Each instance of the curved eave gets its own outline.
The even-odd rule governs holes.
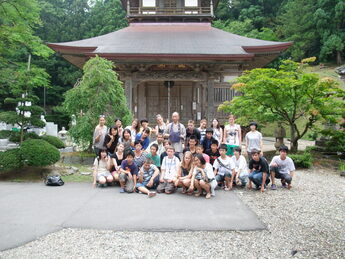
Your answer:
[[[293,46],[293,42],[284,42],[286,43],[281,43],[272,45],[256,46],[242,46],[242,47],[246,52],[251,53],[257,53],[266,52],[264,53],[271,52],[277,52],[277,51],[281,52],[285,50],[291,46],[292,44]]]
[[[53,43],[49,43],[46,45],[55,51],[64,54],[79,54],[79,55],[87,53],[93,52],[98,48],[96,47],[81,47],[69,46],[58,44]]]

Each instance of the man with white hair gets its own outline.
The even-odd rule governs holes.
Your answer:
[[[186,130],[184,125],[179,122],[179,114],[175,111],[172,115],[172,122],[168,124],[164,133],[166,138],[169,138],[170,141],[175,150],[175,152],[179,154],[180,158],[182,158],[183,146],[184,141],[186,136]]]

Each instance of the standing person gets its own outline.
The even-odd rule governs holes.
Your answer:
[[[110,128],[108,133],[105,137],[104,142],[104,147],[107,149],[108,153],[109,156],[113,154],[114,153],[118,143],[119,137],[119,132],[117,126],[114,126]]]
[[[191,152],[190,151],[186,151],[183,155],[182,161],[177,174],[177,179],[175,184],[177,187],[182,186],[183,190],[182,189],[182,193],[186,193],[191,183],[192,172],[193,160],[193,156]]]
[[[183,124],[182,125],[179,121],[180,118],[178,113],[174,112],[172,115],[172,122],[168,124],[165,133],[165,137],[169,138],[170,141],[176,153],[179,153],[180,159],[182,158],[183,146],[184,140],[186,136],[186,130]]]
[[[246,144],[246,149],[248,154],[248,158],[250,158],[252,154],[251,154],[253,150],[259,150],[261,151],[261,155],[263,155],[262,148],[263,150],[263,146],[262,135],[257,129],[258,126],[256,122],[252,122],[248,125],[250,126],[250,131],[246,134],[245,138]]]
[[[159,183],[159,169],[153,164],[152,163],[153,161],[149,158],[147,158],[144,163],[141,169],[140,169],[138,181],[136,185],[136,187],[140,192],[148,195],[148,197],[152,197],[156,195],[156,192],[152,191],[149,190],[153,188]]]
[[[107,133],[107,127],[105,124],[106,122],[105,117],[104,115],[100,115],[99,118],[99,123],[95,128],[93,135],[93,147],[97,157],[99,152],[99,151],[104,148],[104,140]]]
[[[150,130],[151,129],[147,128],[143,130],[142,133],[138,133],[135,139],[137,141],[141,141],[142,143],[142,147],[143,149],[147,149],[150,143],[150,139],[149,138],[150,134]]]
[[[222,144],[219,149],[220,157],[217,158],[213,164],[215,177],[218,184],[223,184],[225,180],[225,191],[229,191],[231,188],[230,182],[232,175],[232,171],[234,168],[232,161],[230,157],[226,155],[227,149],[226,145]]]
[[[195,167],[194,167],[190,185],[189,190],[190,192],[194,191],[194,187],[196,188],[198,192],[194,195],[197,197],[201,195],[203,190],[207,191],[206,192],[206,199],[212,198],[211,197],[211,195],[214,196],[214,188],[216,187],[217,183],[215,179],[215,177],[212,165],[206,162],[204,158],[201,154],[197,154],[194,159],[195,159]]]
[[[265,158],[259,155],[261,154],[260,150],[254,149],[251,152],[251,157],[252,157],[249,163],[250,174],[249,175],[249,184],[248,188],[251,189],[252,187],[252,182],[256,185],[256,189],[262,191],[260,192],[264,192],[266,186],[269,182],[269,166]]]
[[[136,164],[134,162],[134,153],[130,150],[126,155],[126,159],[122,161],[121,166],[119,178],[120,186],[120,193],[124,193],[125,191],[129,193],[131,193],[135,190],[136,182],[137,182],[138,168]]]
[[[117,117],[114,121],[115,127],[117,127],[118,131],[118,134],[121,136],[123,132],[123,129],[122,120],[118,118]]]
[[[140,140],[136,140],[134,143],[134,149],[135,147],[134,154],[134,161],[135,163],[138,167],[140,169],[144,162],[146,158],[147,154],[147,152],[143,150],[142,146],[142,142]]]
[[[276,190],[275,179],[276,178],[281,180],[282,187],[286,188],[286,183],[289,190],[291,189],[291,184],[292,178],[294,175],[295,168],[293,160],[289,157],[287,155],[288,149],[289,148],[284,145],[283,145],[279,147],[279,156],[274,156],[270,164],[270,170],[272,183],[271,188],[272,190]]]
[[[163,119],[163,117],[159,114],[157,114],[156,117],[157,125],[155,127],[154,132],[156,135],[160,134],[164,134],[164,133],[166,129],[166,124]]]
[[[188,146],[189,140],[192,137],[190,136],[195,136],[197,140],[198,143],[200,143],[201,136],[199,130],[194,126],[194,122],[193,120],[189,120],[187,125],[186,134],[185,146]]]
[[[229,124],[225,126],[224,130],[223,143],[225,143],[227,146],[227,155],[231,156],[235,153],[233,153],[233,149],[236,147],[240,147],[241,146],[242,138],[241,126],[239,124],[235,124],[235,117],[234,115],[230,115],[229,118]]]
[[[159,156],[157,152],[158,150],[158,145],[156,144],[154,144],[150,146],[150,151],[147,155],[147,159],[148,158],[152,159],[154,165],[158,168],[160,168],[161,165],[160,160],[160,154]]]
[[[177,173],[180,166],[180,162],[178,158],[174,155],[175,149],[171,146],[170,145],[167,149],[167,154],[166,158],[165,156],[161,165],[161,170],[160,183],[157,188],[157,192],[159,193],[163,193],[170,194],[174,192],[175,192],[176,188],[175,183],[177,179]]]
[[[151,133],[152,129],[149,127],[149,123],[147,119],[142,119],[140,122],[141,127],[140,130],[141,133],[147,129],[149,129]]]
[[[212,142],[216,141],[216,140],[213,136],[213,129],[211,128],[207,128],[206,133],[206,135],[201,143],[202,147],[203,146],[205,154],[211,147]]]
[[[160,156],[164,151],[165,153],[164,142],[164,138],[162,133],[158,133],[157,138],[156,140],[150,143],[148,148],[145,150],[148,152],[150,151],[150,147],[154,144],[156,144],[158,147],[157,154]]]
[[[125,159],[125,155],[124,150],[125,150],[124,145],[123,143],[119,143],[117,146],[116,151],[112,156],[110,156],[112,163],[112,169],[110,170],[112,173],[114,180],[115,181],[119,181],[119,177],[121,165],[122,161]]]
[[[125,129],[131,130],[130,131],[132,139],[133,144],[134,143],[136,135],[140,132],[140,125],[138,119],[134,119],[131,124],[131,126],[127,126]]]
[[[205,153],[209,156],[210,160],[210,164],[213,165],[215,160],[220,156],[220,154],[218,148],[218,142],[219,141],[215,140],[211,143],[211,149],[210,149]]]
[[[206,133],[207,121],[206,119],[202,119],[201,121],[200,119],[200,127],[198,129],[200,133],[200,143],[202,142],[205,137]]]
[[[124,151],[126,154],[129,150],[130,152],[134,146],[134,141],[132,141],[131,132],[129,129],[125,128],[123,131],[122,137],[120,138],[119,142],[123,144],[124,146]]]
[[[99,183],[101,187],[105,187],[106,183],[110,183],[114,180],[109,170],[110,168],[110,160],[108,156],[107,151],[105,148],[99,150],[98,155],[95,159],[94,163],[93,180],[93,187],[96,187],[96,184]]]
[[[190,151],[192,154],[193,156],[196,152],[196,146],[198,143],[197,137],[195,135],[191,135],[193,136],[190,136],[188,143],[188,145],[183,151],[184,154],[186,151]]]
[[[231,190],[232,188],[234,180],[236,183],[241,184],[241,187],[245,187],[247,183],[248,175],[248,169],[247,162],[245,158],[241,153],[241,148],[239,147],[235,147],[234,150],[234,154],[231,158],[234,168],[233,172],[231,176],[230,187]]]
[[[217,140],[219,144],[220,142],[221,144],[223,137],[223,130],[220,126],[220,124],[218,120],[219,119],[214,118],[212,122],[213,136],[213,138]]]

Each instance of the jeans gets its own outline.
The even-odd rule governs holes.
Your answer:
[[[255,187],[260,187],[262,184],[263,176],[263,172],[259,171],[253,171],[253,172],[249,174],[248,178],[257,186]],[[270,181],[269,178],[269,174],[266,173],[266,183],[267,185]]]
[[[292,178],[290,174],[283,174],[279,172],[279,168],[277,167],[275,167],[271,166],[270,169],[272,171],[275,173],[275,178],[283,180],[285,180],[286,183],[291,184]]]

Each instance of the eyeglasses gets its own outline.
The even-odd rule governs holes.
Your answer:
[[[99,115],[99,118],[105,118],[105,115]]]

